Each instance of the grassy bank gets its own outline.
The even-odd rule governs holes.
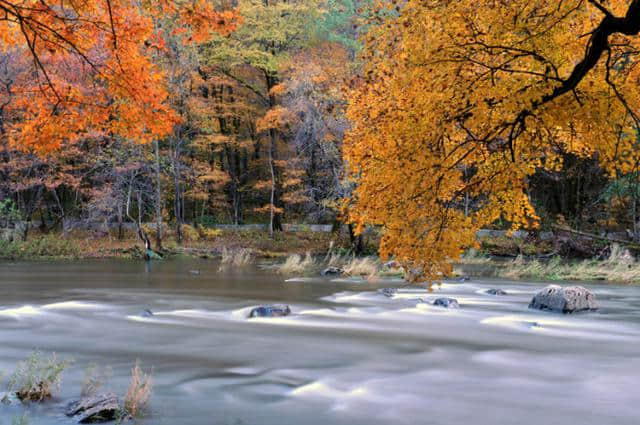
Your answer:
[[[248,250],[255,257],[284,258],[292,254],[309,252],[313,255],[326,253],[330,246],[343,251],[347,250],[349,246],[348,236],[335,233],[315,232],[276,232],[272,239],[265,231],[251,230],[217,230],[213,232],[198,232],[188,227],[184,233],[185,237],[182,243],[178,243],[173,232],[167,232],[163,242],[163,253],[167,256],[193,256],[209,258],[222,257],[224,251]],[[33,232],[25,242],[20,239],[11,241],[0,239],[0,258],[14,260],[51,260],[105,258],[138,259],[142,257],[142,244],[134,234],[125,234],[123,239],[111,234],[97,236],[89,232],[75,231],[67,234],[58,233],[44,234]]]
[[[297,274],[316,273],[325,267],[339,267],[346,275],[371,277],[384,276],[403,276],[401,268],[387,268],[375,257],[376,239],[367,240],[367,258],[355,258],[344,253],[349,252],[349,238],[346,234],[317,232],[277,232],[272,239],[266,232],[258,230],[212,230],[198,231],[187,226],[184,241],[179,245],[172,231],[167,231],[163,244],[163,253],[166,258],[184,256],[219,259],[225,264],[247,263],[253,258],[268,258],[281,259],[280,272],[284,274]],[[578,260],[547,254],[553,250],[550,244],[504,238],[482,239],[479,250],[468,250],[458,263],[461,266],[475,266],[468,270],[457,269],[457,275],[491,275],[504,278],[555,281],[606,281],[636,284],[640,283],[640,263],[626,250],[616,245],[610,247],[607,259]],[[142,244],[134,234],[126,234],[121,239],[112,234],[99,236],[85,231],[78,231],[66,234],[59,233],[47,234],[32,233],[26,241],[18,240],[9,242],[0,238],[0,259],[11,260],[62,260],[111,258],[124,259],[141,259],[143,255]]]
[[[468,251],[461,259],[455,272],[459,275],[475,275],[492,276],[510,279],[519,279],[553,281],[605,281],[618,283],[635,284],[640,284],[640,262],[627,250],[617,245],[613,245],[608,248],[610,254],[604,259],[590,259],[580,260],[554,255],[543,258],[530,257],[520,254],[511,259],[503,257],[490,255],[485,252],[472,250]],[[483,266],[480,268],[470,268],[464,266]]]
[[[530,279],[560,281],[574,280],[585,281],[607,281],[634,284],[640,283],[640,263],[626,250],[614,245],[608,258],[604,260],[593,260],[571,261],[555,256],[547,260],[525,260],[522,256],[502,264],[496,268],[496,276],[515,279]]]

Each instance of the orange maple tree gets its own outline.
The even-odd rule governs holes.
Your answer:
[[[7,93],[9,107],[16,118],[6,130],[11,144],[16,147],[41,153],[50,152],[76,139],[102,135],[123,137],[141,142],[146,142],[169,134],[178,118],[167,104],[168,93],[163,70],[154,63],[154,53],[164,48],[156,23],[158,17],[171,17],[181,22],[184,31],[189,32],[188,41],[196,42],[203,41],[213,32],[225,34],[234,29],[240,20],[234,11],[218,11],[207,1],[184,2],[161,0],[151,0],[140,3],[117,0],[96,1],[92,0],[0,0],[0,54],[16,54],[30,58],[28,65],[13,73]]]

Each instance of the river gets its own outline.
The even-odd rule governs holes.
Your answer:
[[[104,388],[124,395],[132,366],[138,359],[144,369],[152,370],[154,382],[151,413],[141,424],[201,425],[205,424],[316,425],[338,424],[521,425],[624,425],[640,424],[640,286],[590,285],[602,308],[596,313],[564,315],[528,310],[527,305],[534,292],[546,284],[481,278],[463,282],[451,281],[426,289],[404,286],[400,280],[387,279],[374,282],[347,279],[287,278],[258,266],[222,269],[211,260],[177,260],[147,264],[127,261],[45,262],[0,263],[0,371],[4,372],[2,385],[17,363],[36,349],[75,361],[64,374],[61,387],[51,402],[29,407],[29,424],[71,424],[62,412],[66,402],[79,395],[86,367],[97,364],[112,370]],[[290,304],[293,314],[289,317],[246,319],[251,307],[273,302]],[[440,296],[454,296],[460,303],[460,309],[447,309],[417,302],[418,297],[428,301]],[[25,408],[0,405],[0,425],[9,425]],[[384,297],[376,289],[393,286],[401,288],[393,298]],[[498,286],[509,294],[494,297],[484,292]],[[152,317],[141,317],[145,308],[155,312]]]

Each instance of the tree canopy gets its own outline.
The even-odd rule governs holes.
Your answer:
[[[538,169],[558,170],[565,153],[597,159],[610,175],[637,170],[639,152],[636,148],[639,102],[640,0],[599,0],[429,1],[411,0],[380,5],[365,41],[362,78],[352,92],[348,115],[354,125],[346,140],[345,153],[354,179],[358,184],[351,207],[352,219],[359,224],[381,225],[384,231],[380,251],[422,271],[426,279],[450,272],[452,260],[458,258],[464,248],[474,245],[476,231],[502,217],[514,227],[535,227],[538,220],[528,193],[528,180]],[[472,199],[471,208],[465,208],[465,199]]]
[[[227,33],[237,25],[237,15],[233,12],[219,12],[207,1],[188,2],[152,0],[141,3],[117,0],[95,1],[1,0],[0,5],[0,53],[10,56],[6,66],[12,69],[4,82],[3,101],[17,116],[9,130],[10,139],[16,147],[45,152],[61,147],[66,142],[102,134],[123,136],[142,141],[148,141],[169,134],[178,119],[166,102],[168,95],[164,72],[153,61],[154,52],[164,49],[161,33],[156,28],[157,17],[172,18],[181,23],[182,31],[189,32],[191,42],[208,38],[211,32]]]

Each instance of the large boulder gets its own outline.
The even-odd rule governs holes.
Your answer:
[[[447,308],[459,308],[459,304],[457,300],[453,298],[448,298],[444,297],[446,298],[437,298],[433,303],[434,306],[437,306]]]
[[[564,313],[571,313],[583,311],[592,311],[597,310],[599,306],[596,302],[595,297],[590,291],[583,287],[579,286],[562,287],[557,285],[549,285],[537,293],[532,299],[528,307],[531,309],[536,309]]]
[[[117,419],[122,413],[118,398],[115,394],[107,393],[85,397],[79,400],[71,402],[67,407],[65,414],[80,423],[86,423],[107,422]]]
[[[259,317],[277,317],[288,316],[291,312],[291,308],[287,305],[265,305],[263,306],[255,307],[250,311],[249,316],[250,318]]]

